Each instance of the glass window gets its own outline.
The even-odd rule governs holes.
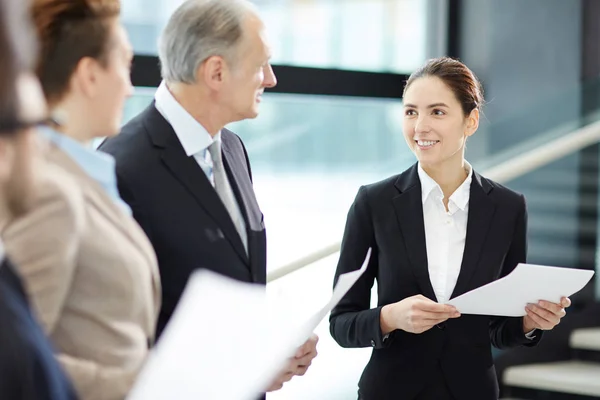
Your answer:
[[[428,31],[428,22],[435,7],[430,7],[430,0],[272,0],[255,0],[267,28],[273,51],[273,64],[370,71],[401,72],[411,72],[427,58],[428,46],[434,46],[428,38],[439,36]],[[157,38],[172,13],[184,0],[127,0],[123,5],[122,17],[137,54],[157,54]]]

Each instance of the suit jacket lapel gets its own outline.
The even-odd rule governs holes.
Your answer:
[[[256,248],[255,241],[256,237],[251,233],[254,231],[261,231],[265,229],[262,223],[262,215],[256,199],[247,167],[246,160],[235,154],[232,148],[232,144],[229,140],[230,136],[222,134],[222,141],[223,159],[230,183],[245,221],[248,244],[248,257],[249,257],[254,276],[260,276],[265,273],[257,270],[257,268],[261,268],[256,262],[256,255],[252,253]]]
[[[436,301],[428,270],[426,243],[424,224],[421,186],[417,171],[416,164],[400,176],[394,185],[401,193],[393,199],[393,204],[413,273],[419,285],[424,296]]]
[[[255,196],[246,163],[246,160],[234,155],[232,151],[228,136],[223,135],[223,158],[230,182],[235,194],[247,226],[248,231],[254,228],[253,223],[260,222],[262,217],[258,203]]]
[[[193,157],[187,156],[172,127],[160,114],[152,104],[148,111],[149,115],[145,122],[146,128],[155,146],[161,148],[161,155],[163,161],[174,177],[182,183],[199,204],[221,229],[224,235],[244,262],[249,266],[249,260],[240,237],[228,212],[204,172]]]
[[[474,172],[470,190],[469,208],[465,246],[459,277],[451,297],[452,298],[462,294],[469,290],[469,281],[476,270],[484,244],[492,222],[496,207],[493,201],[488,195],[492,188],[488,181],[483,178],[478,174]]]

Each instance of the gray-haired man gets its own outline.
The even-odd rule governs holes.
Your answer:
[[[158,324],[158,335],[162,332],[173,312],[191,272],[199,268],[206,268],[241,281],[262,284],[266,284],[266,238],[262,215],[253,191],[250,166],[244,145],[238,136],[224,128],[227,123],[256,117],[264,89],[275,86],[276,79],[269,62],[270,56],[263,25],[251,3],[244,0],[189,0],[175,11],[160,39],[159,53],[164,81],[157,91],[152,104],[124,127],[121,134],[105,142],[100,149],[113,155],[116,159],[119,189],[122,197],[132,208],[134,216],[150,238],[158,257],[163,289],[163,303]],[[269,390],[276,390],[295,375],[303,375],[315,356],[317,339],[315,335],[303,346]],[[231,326],[213,327],[209,329],[245,329],[232,321]]]

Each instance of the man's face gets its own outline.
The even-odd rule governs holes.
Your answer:
[[[18,132],[3,136],[0,142],[0,181],[8,210],[13,215],[17,216],[27,211],[34,195],[35,181],[35,164],[41,162],[40,143],[34,128],[27,128]],[[21,102],[19,120],[25,123],[42,120],[46,113],[46,107],[42,92],[37,80],[31,75],[24,75],[18,79],[18,91]]]
[[[239,46],[237,59],[231,70],[230,78],[223,89],[223,102],[232,114],[232,122],[257,117],[259,110],[259,106],[264,90],[275,86],[277,81],[270,64],[270,52],[267,42],[263,23],[256,16],[249,16],[244,24],[244,37]]]

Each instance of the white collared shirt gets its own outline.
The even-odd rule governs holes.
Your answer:
[[[470,190],[473,171],[471,165],[466,162],[466,166],[469,170],[467,178],[449,198],[447,212],[443,203],[444,196],[440,187],[423,169],[419,163],[418,170],[419,178],[421,182],[424,222],[429,276],[438,302],[443,303],[450,299],[457,282],[461,267],[465,245],[467,227]]]
[[[213,173],[213,161],[208,149],[211,144],[216,141],[221,141],[221,133],[220,131],[213,137],[207,132],[205,128],[186,111],[170,92],[165,82],[162,81],[155,94],[155,107],[159,112],[172,127],[188,157],[193,156],[213,186],[214,188],[215,183]],[[246,225],[240,207],[235,197],[232,193],[235,207],[234,214],[230,216],[235,224],[239,224],[242,232],[246,232]],[[242,241],[247,247],[247,237],[242,237]]]

